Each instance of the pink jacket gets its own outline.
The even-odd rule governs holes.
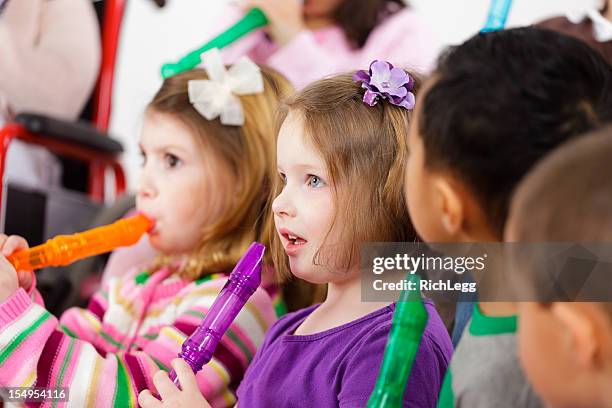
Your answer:
[[[120,278],[111,279],[90,301],[87,309],[72,308],[63,313],[59,320],[46,310],[34,284],[27,294],[21,287],[0,305],[0,387],[38,387],[54,389],[64,387],[69,388],[69,404],[60,403],[59,406],[91,407],[136,407],[138,393],[144,389],[156,390],[152,381],[153,374],[160,369],[168,370],[171,360],[176,357],[184,340],[196,330],[220,291],[227,281],[227,276],[219,274],[208,275],[196,281],[188,281],[170,273],[166,267],[156,271],[140,272],[135,269]],[[195,376],[200,390],[213,407],[232,407],[236,401],[235,392],[249,364],[263,340],[264,334],[276,319],[271,300],[265,290],[259,288],[245,305],[220,341],[210,362]],[[51,400],[47,400],[43,407],[58,406]]]
[[[386,60],[397,66],[425,73],[429,72],[433,67],[436,55],[434,36],[427,26],[413,9],[405,8],[394,14],[373,30],[364,46],[359,49],[352,49],[341,28],[335,26],[312,31],[306,30],[302,32],[288,44],[281,48],[267,38],[263,30],[259,30],[238,41],[224,51],[227,62],[231,62],[241,56],[246,54],[257,63],[268,65],[285,75],[299,89],[313,81],[332,74],[359,69],[366,69],[374,59]],[[241,17],[242,13],[233,9],[228,17],[223,19],[226,28]]]

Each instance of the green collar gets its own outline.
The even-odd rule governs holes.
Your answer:
[[[517,327],[517,317],[516,315],[504,317],[493,317],[484,315],[480,310],[478,303],[475,303],[472,317],[469,329],[470,334],[477,336],[507,334],[516,333]]]

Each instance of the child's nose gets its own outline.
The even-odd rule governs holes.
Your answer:
[[[291,217],[295,217],[296,213],[296,209],[294,205],[290,195],[285,188],[274,200],[272,204],[272,210],[275,215],[280,217],[287,216]]]
[[[155,190],[154,184],[146,172],[143,171],[138,178],[136,190],[137,197],[141,199],[146,198],[151,198],[155,197],[156,193],[156,188]]]

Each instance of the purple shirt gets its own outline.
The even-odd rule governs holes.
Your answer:
[[[308,315],[316,309],[317,305],[286,315],[274,324],[267,333],[264,342],[247,370],[238,390],[238,405],[243,408],[270,407],[364,407],[374,387],[379,371],[395,308],[394,303],[344,325],[311,335],[292,335]],[[442,382],[452,354],[452,346],[448,333],[431,301],[424,300],[429,318],[412,370],[404,400],[404,406],[415,407],[435,407]]]

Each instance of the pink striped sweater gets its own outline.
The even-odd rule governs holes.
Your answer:
[[[182,280],[164,268],[151,274],[134,271],[121,278],[113,278],[91,300],[87,309],[73,308],[66,311],[59,321],[42,306],[38,292],[34,289],[27,293],[21,288],[0,305],[0,386],[39,387],[68,387],[70,400],[64,406],[85,407],[126,407],[137,406],[137,393],[146,388],[153,390],[152,376],[159,368],[167,369],[171,360],[176,357],[182,343],[197,327],[227,280],[224,275],[211,275],[194,282]],[[261,287],[247,303],[221,341],[211,361],[197,376],[201,391],[213,407],[233,406],[236,401],[235,392],[244,372],[263,340],[264,334],[276,318],[270,297]]]

